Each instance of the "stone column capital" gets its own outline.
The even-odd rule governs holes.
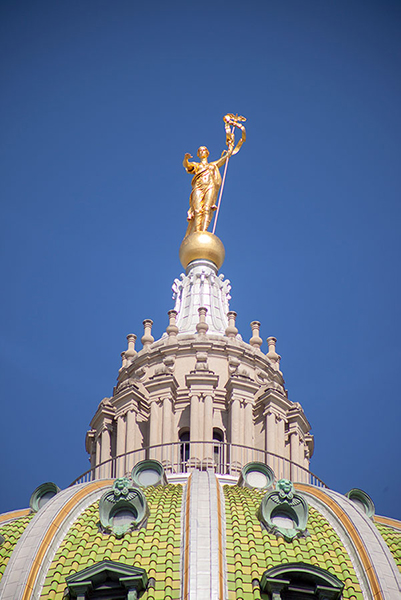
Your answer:
[[[185,378],[186,385],[190,390],[190,394],[198,394],[202,393],[205,395],[213,395],[213,390],[218,386],[219,376],[212,372],[208,371],[193,371],[186,375]]]
[[[149,401],[152,402],[155,397],[160,398],[168,397],[175,398],[177,389],[178,389],[178,384],[173,374],[171,373],[159,373],[161,374],[154,375],[146,382],[145,386],[149,394]]]
[[[290,409],[287,414],[287,420],[289,424],[289,429],[293,431],[298,430],[301,437],[309,433],[311,427],[303,411],[302,406],[298,403],[294,403]]]
[[[259,386],[256,382],[249,378],[238,376],[233,376],[228,379],[225,387],[227,391],[229,400],[236,397],[242,401],[254,402],[254,397],[259,388]]]

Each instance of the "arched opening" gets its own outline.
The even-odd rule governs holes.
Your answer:
[[[189,429],[184,429],[179,432],[180,450],[180,459],[181,469],[183,472],[186,471],[186,466],[189,460],[190,454],[190,433]]]
[[[213,452],[215,468],[217,473],[223,473],[224,463],[224,444],[223,446],[224,437],[223,432],[217,428],[213,428],[213,441],[214,443],[213,448]]]
[[[263,573],[260,583],[260,588],[262,593],[266,594],[268,598],[274,600],[279,597],[282,600],[309,600],[326,598],[332,600],[341,600],[343,596],[342,593],[344,585],[335,575],[315,565],[300,562],[298,563],[288,563],[271,568]]]

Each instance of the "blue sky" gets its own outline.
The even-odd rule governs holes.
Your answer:
[[[315,435],[315,454],[310,468],[332,488],[343,493],[356,486],[370,494],[379,514],[401,518],[399,365],[400,361],[400,181],[401,79],[401,3],[360,1],[206,2],[202,4],[128,1],[1,2],[1,140],[2,233],[1,358],[2,423],[1,432],[2,480],[0,512],[27,506],[33,489],[49,479],[64,487],[89,467],[83,441],[92,416],[102,398],[111,395],[128,332],[142,336],[142,320],[153,318],[155,338],[167,327],[167,311],[172,307],[171,284],[181,271],[177,252],[186,227],[190,179],[182,167],[183,154],[206,144],[216,159],[225,146],[222,116],[229,111],[246,115],[248,140],[230,163],[217,232],[227,248],[222,272],[233,282],[231,308],[238,313],[237,325],[245,340],[251,336],[249,321],[260,320],[262,338],[275,335],[290,399],[302,403]]]

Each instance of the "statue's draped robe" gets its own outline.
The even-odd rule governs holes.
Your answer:
[[[187,170],[188,173],[195,173],[192,182],[192,191],[190,197],[190,208],[188,218],[190,225],[187,235],[195,231],[206,231],[210,223],[212,216],[212,210],[215,210],[218,192],[221,184],[221,177],[219,169],[215,162],[203,164],[201,163],[189,163]]]

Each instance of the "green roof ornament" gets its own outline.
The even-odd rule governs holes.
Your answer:
[[[60,492],[60,488],[56,484],[52,482],[47,482],[38,486],[34,491],[31,496],[29,505],[32,512],[37,512],[50,500],[58,493]]]
[[[302,496],[295,491],[292,482],[286,479],[282,479],[277,482],[275,490],[266,494],[263,498],[258,511],[258,517],[261,522],[262,526],[275,535],[284,537],[285,540],[289,542],[295,538],[304,536],[306,533],[306,528],[309,512],[307,503]]]
[[[134,487],[130,480],[125,477],[115,480],[112,489],[105,492],[99,502],[99,514],[101,524],[105,531],[112,531],[116,537],[122,537],[128,532],[146,526],[146,521],[149,515],[149,510],[146,499],[143,493],[140,489]]]
[[[131,477],[134,484],[139,487],[147,487],[161,485],[167,485],[168,482],[165,473],[163,465],[159,461],[152,459],[146,459],[137,463],[133,468],[131,473]]]
[[[362,490],[357,488],[352,488],[346,495],[361,511],[365,513],[368,518],[373,519],[375,512],[375,506],[372,500],[368,494]]]
[[[114,503],[121,499],[125,499],[127,500],[131,499],[131,494],[129,490],[131,486],[131,481],[127,477],[123,477],[115,480],[113,485]]]
[[[242,469],[237,485],[241,487],[255,488],[257,489],[266,491],[272,487],[275,479],[274,471],[267,465],[261,462],[254,461],[246,464]]]

